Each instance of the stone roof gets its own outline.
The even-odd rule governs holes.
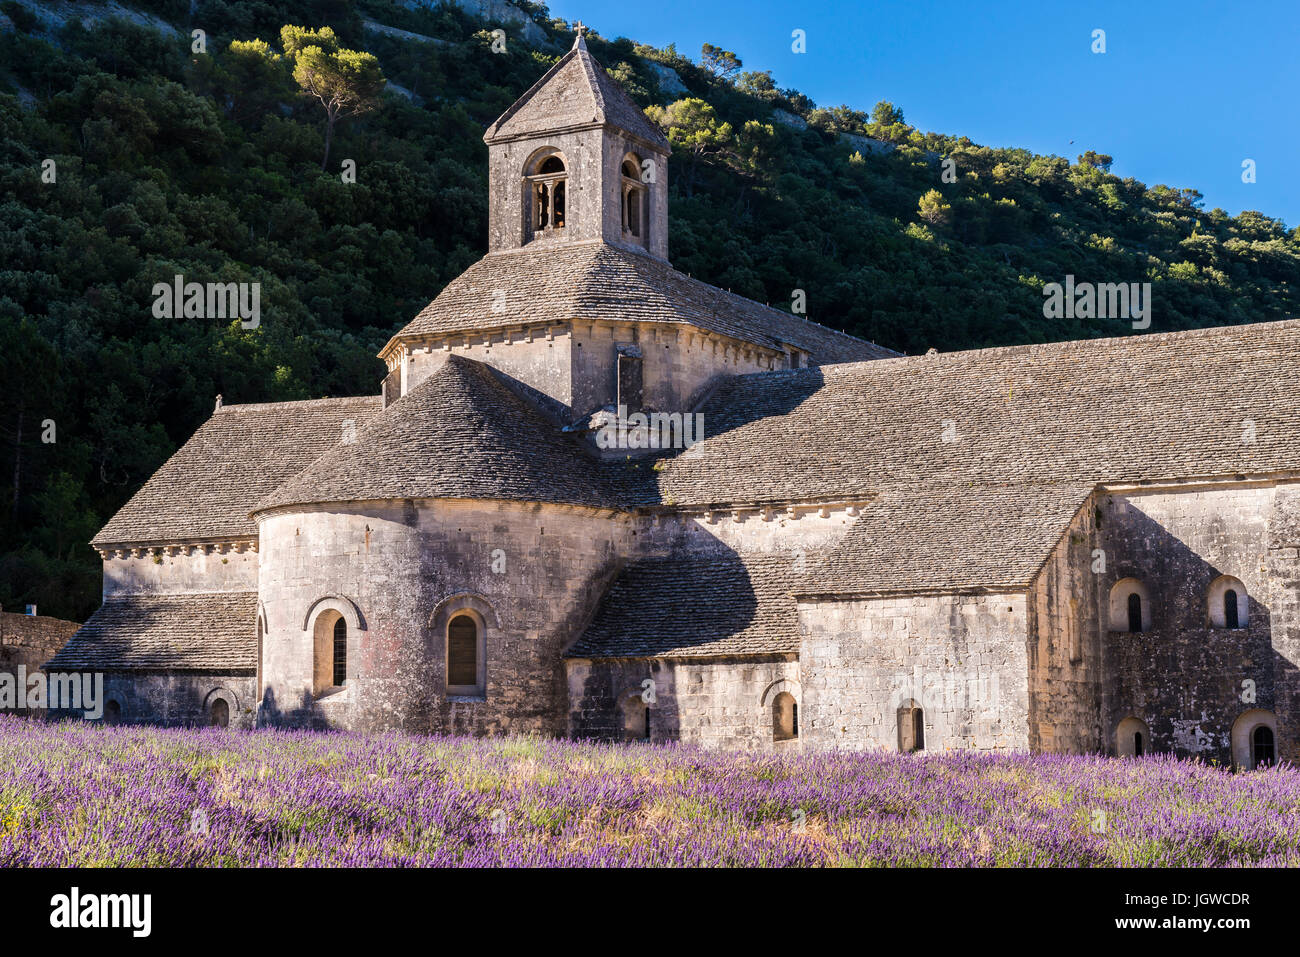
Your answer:
[[[609,468],[600,465],[554,422],[504,384],[500,373],[478,362],[453,355],[429,377],[391,405],[357,436],[356,442],[332,450],[258,504],[256,510],[308,503],[431,498],[446,498],[560,503],[583,506],[615,507],[619,496],[606,478]]]
[[[44,667],[50,671],[101,670],[162,670],[210,672],[253,672],[256,667],[256,627],[258,600],[257,592],[202,594],[138,595],[109,598]]]
[[[816,363],[834,363],[894,356],[895,352],[692,279],[660,260],[598,242],[542,246],[532,244],[519,249],[488,254],[455,279],[385,347],[384,354],[400,339],[483,329],[570,320],[597,320],[688,325],[757,345],[778,349],[784,342],[809,352]]]
[[[92,545],[189,541],[256,536],[256,526],[249,518],[250,505],[284,483],[344,438],[344,421],[352,419],[358,432],[382,410],[380,396],[224,406],[213,414],[191,437],[107,523],[92,541]]]
[[[889,487],[923,483],[1038,484],[1073,483],[1085,485],[1300,471],[1300,319],[1193,331],[926,355],[734,377],[723,382],[703,405],[705,439],[659,466],[652,498],[692,506],[850,499]]]
[[[966,483],[923,484],[890,487],[864,509],[843,540],[825,555],[809,562],[809,577],[797,587],[801,593],[820,595],[886,594],[910,591],[1021,590],[1028,587],[1094,487],[1083,483],[982,485]]]
[[[740,655],[794,654],[798,652],[797,611],[792,593],[800,579],[794,556],[784,555],[731,553],[718,557],[645,560],[631,563],[622,571],[605,596],[591,625],[566,653],[566,657],[593,658],[622,657],[659,657],[682,658]]]
[[[563,131],[567,129],[611,126],[635,136],[667,153],[671,148],[663,134],[589,53],[584,40],[579,36],[573,49],[566,54],[487,129],[483,140],[490,143]]]

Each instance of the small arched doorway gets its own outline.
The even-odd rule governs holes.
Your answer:
[[[1276,747],[1277,733],[1276,718],[1272,712],[1264,709],[1252,709],[1239,716],[1232,726],[1231,735],[1233,765],[1240,770],[1252,770],[1271,766],[1276,763]]]
[[[798,703],[791,693],[784,691],[775,696],[771,705],[772,713],[773,737],[774,741],[787,741],[796,739],[799,733],[798,724]]]
[[[1151,741],[1151,733],[1148,725],[1142,720],[1132,715],[1123,719],[1117,727],[1115,746],[1116,754],[1121,757],[1142,757],[1152,752]]]
[[[918,702],[909,699],[900,706],[897,712],[898,747],[900,752],[907,753],[925,750],[924,713]]]
[[[1275,748],[1274,735],[1272,729],[1262,724],[1252,732],[1251,751],[1252,769],[1272,766],[1275,762]]]
[[[213,700],[209,710],[209,726],[224,728],[229,726],[230,713],[229,704],[224,698],[219,697]]]

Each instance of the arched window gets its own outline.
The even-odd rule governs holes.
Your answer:
[[[1135,592],[1129,594],[1127,601],[1128,627],[1128,631],[1133,632],[1141,632],[1143,629],[1142,603],[1140,595]]]
[[[454,695],[475,695],[483,693],[482,680],[481,630],[478,620],[474,616],[463,612],[453,616],[448,623],[446,652],[447,672],[447,693]]]
[[[622,717],[623,737],[624,741],[649,741],[652,737],[652,709],[643,699],[641,690],[638,688],[623,695],[617,704]]]
[[[623,242],[631,242],[643,247],[649,240],[650,229],[645,229],[650,220],[650,191],[641,177],[641,160],[629,154],[621,167],[623,183]]]
[[[925,745],[924,736],[924,722],[923,709],[914,701],[907,701],[899,708],[897,714],[898,740],[899,750],[905,753],[924,750]]]
[[[257,655],[256,678],[256,701],[260,702],[262,698],[263,688],[263,660],[264,622],[260,614],[257,621]]]
[[[1116,733],[1116,754],[1121,757],[1141,757],[1151,752],[1151,733],[1146,723],[1138,718],[1130,716],[1125,718],[1119,723]]]
[[[773,740],[778,741],[792,740],[798,737],[798,726],[797,703],[793,695],[788,692],[781,692],[773,698],[772,706]]]
[[[1248,627],[1248,597],[1246,587],[1240,579],[1224,574],[1212,582],[1208,589],[1207,598],[1209,623],[1212,628],[1240,629]]]
[[[211,704],[209,716],[209,722],[211,726],[224,728],[229,726],[229,703],[223,698],[216,698]]]
[[[530,224],[533,237],[564,228],[567,218],[567,173],[563,159],[555,153],[549,153],[537,161],[532,171],[527,177],[530,212]]]
[[[1240,627],[1239,622],[1239,613],[1237,592],[1232,589],[1227,589],[1224,594],[1224,614],[1226,627],[1230,629],[1235,629]]]
[[[642,178],[641,164],[635,156],[628,156],[622,164],[622,228],[624,240],[644,245],[647,231],[645,227],[648,215],[647,205],[648,197],[648,190]]]
[[[1274,762],[1274,735],[1272,729],[1266,725],[1260,725],[1252,732],[1251,747],[1251,765],[1252,769],[1271,766]]]
[[[1109,606],[1109,623],[1111,632],[1142,632],[1150,630],[1152,626],[1152,605],[1150,595],[1145,585],[1138,578],[1128,577],[1117,582],[1111,587]]]
[[[104,705],[103,714],[103,722],[107,725],[116,725],[120,723],[122,710],[119,701],[110,698]]]
[[[341,616],[335,623],[333,629],[333,685],[340,688],[345,684],[347,675],[347,623]]]
[[[1233,763],[1236,768],[1243,770],[1251,770],[1272,765],[1276,759],[1276,719],[1272,712],[1262,709],[1252,709],[1240,715],[1233,724],[1231,731],[1231,739]]]
[[[348,622],[335,608],[326,608],[316,616],[313,628],[314,653],[313,668],[313,692],[319,696],[342,688],[347,676],[347,656]]]

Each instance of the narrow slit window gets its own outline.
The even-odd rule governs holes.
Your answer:
[[[477,690],[479,665],[478,658],[478,626],[474,619],[467,615],[460,615],[452,619],[448,627],[447,674],[447,684],[458,690]]]
[[[1237,592],[1233,589],[1228,589],[1224,595],[1224,611],[1226,627],[1230,629],[1236,629],[1240,627],[1240,619]]]
[[[1135,592],[1129,595],[1127,600],[1128,612],[1128,630],[1131,632],[1140,632],[1143,630],[1142,623],[1142,600],[1140,595]]]
[[[347,629],[346,620],[340,617],[335,623],[333,631],[333,683],[336,687],[344,685],[347,675]]]

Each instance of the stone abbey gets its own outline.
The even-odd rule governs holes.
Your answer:
[[[1193,754],[1249,768],[1300,753],[1300,321],[908,357],[693,280],[668,264],[667,141],[591,57],[582,39],[487,131],[491,214],[487,251],[383,347],[387,373],[373,396],[222,406],[93,539],[104,563],[103,605],[45,667],[58,672],[104,673],[107,721],[385,729],[422,733],[532,733],[612,740],[675,740],[722,748],[863,748]],[[618,414],[702,416],[704,434],[684,449],[598,442]]]

